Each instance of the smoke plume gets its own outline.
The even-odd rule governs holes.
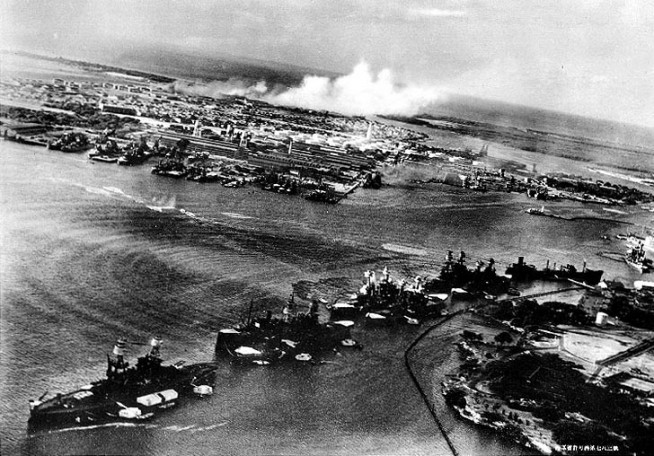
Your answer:
[[[357,65],[350,74],[333,79],[317,76],[305,76],[301,85],[278,94],[268,94],[264,99],[270,103],[289,106],[295,106],[309,109],[333,111],[348,115],[367,115],[380,114],[413,115],[417,114],[421,108],[441,98],[441,93],[433,88],[410,85],[398,85],[394,83],[391,71],[387,69],[382,70],[375,76],[366,63],[362,62]]]
[[[331,79],[327,77],[307,75],[298,87],[285,88],[279,85],[269,86],[263,79],[259,81],[235,78],[231,78],[225,81],[213,81],[209,83],[176,81],[171,88],[174,92],[218,98],[227,95],[243,96],[268,102],[272,104],[336,112],[347,115],[400,115],[409,116],[417,114],[423,107],[442,98],[444,93],[434,88],[415,85],[401,85],[394,82],[392,72],[386,68],[375,75],[366,63],[362,62],[355,66],[350,74]]]
[[[270,91],[265,81],[261,80],[257,82],[244,80],[236,78],[231,78],[225,81],[213,81],[206,83],[199,82],[195,83],[180,81],[175,81],[173,85],[173,91],[175,92],[198,96],[205,96],[213,98],[220,98],[225,95],[236,96],[242,96],[250,98],[262,98],[263,95]]]

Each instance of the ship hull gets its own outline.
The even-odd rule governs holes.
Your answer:
[[[178,396],[193,395],[193,384],[214,383],[215,365],[204,363],[179,368],[168,366],[162,368],[159,378],[149,384],[128,386],[107,380],[98,381],[86,388],[60,395],[42,402],[38,401],[31,404],[29,427],[33,430],[43,427],[107,422],[126,419],[144,419],[163,409],[170,408],[176,404]],[[130,417],[121,416],[121,410],[128,408],[138,409],[138,413]],[[159,396],[160,400],[144,402],[142,398],[149,395]]]
[[[640,273],[644,273],[649,271],[649,267],[648,265],[643,263],[637,262],[627,259],[625,259],[625,262],[631,267],[635,269]]]

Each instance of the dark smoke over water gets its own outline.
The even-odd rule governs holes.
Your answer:
[[[347,115],[370,115],[377,114],[410,116],[415,114],[428,105],[445,98],[444,93],[433,87],[414,85],[400,85],[396,83],[390,70],[384,69],[375,75],[366,63],[362,62],[355,66],[351,73],[334,79],[322,76],[306,75],[299,86],[288,88],[279,86],[269,87],[265,81],[250,81],[234,78],[224,81],[216,81],[205,83],[187,83],[178,81],[174,85],[174,91],[195,95],[200,95],[218,98],[223,95],[235,95],[248,97],[279,105],[299,107],[309,109],[337,112]]]

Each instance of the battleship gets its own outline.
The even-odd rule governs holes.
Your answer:
[[[487,262],[477,261],[474,269],[470,269],[465,265],[466,255],[463,250],[455,261],[452,251],[447,251],[445,263],[441,269],[438,277],[430,280],[417,276],[411,281],[406,279],[396,280],[391,279],[387,267],[383,270],[379,279],[374,271],[365,271],[366,282],[359,291],[348,297],[339,299],[328,307],[332,319],[364,317],[366,324],[375,325],[407,324],[416,325],[429,318],[445,315],[446,311],[445,303],[449,298],[464,299],[479,296],[488,298],[496,294],[506,293],[510,291],[508,279],[495,274],[495,262],[492,258]]]
[[[314,301],[307,312],[298,312],[292,295],[283,310],[281,318],[273,318],[271,310],[262,318],[252,318],[252,305],[250,308],[246,322],[231,328],[224,328],[218,332],[215,349],[216,358],[227,357],[236,363],[245,364],[267,365],[284,361],[317,362],[319,356],[338,351],[341,347],[362,348],[352,337],[349,328],[355,324],[347,320],[319,323],[318,313],[319,307],[318,301]]]
[[[652,260],[647,258],[645,253],[644,246],[643,242],[638,242],[636,245],[629,249],[624,258],[626,263],[640,272],[643,273],[649,272],[653,268]]]
[[[467,257],[465,252],[461,251],[458,258],[455,261],[452,250],[448,250],[445,258],[445,262],[440,271],[438,278],[427,281],[424,286],[426,293],[450,293],[454,289],[455,294],[459,289],[463,289],[467,293],[485,296],[489,294],[494,295],[505,293],[509,288],[508,279],[497,274],[495,266],[495,259],[489,258],[487,262],[480,260],[476,261],[473,269],[469,268],[466,264]]]
[[[424,293],[424,280],[418,276],[413,279],[412,283],[404,279],[397,281],[392,280],[387,268],[384,269],[378,281],[375,271],[367,271],[363,274],[367,282],[348,301],[340,300],[329,307],[333,319],[349,316],[363,316],[367,325],[385,325],[403,323],[416,325],[424,318],[439,315],[444,308],[442,299]]]
[[[85,424],[129,420],[139,420],[151,418],[159,411],[175,406],[180,396],[203,396],[212,394],[216,367],[213,363],[201,363],[184,366],[182,362],[172,365],[163,365],[160,355],[161,339],[153,338],[150,344],[150,350],[146,355],[138,358],[135,366],[131,367],[124,357],[127,341],[120,339],[116,342],[112,354],[107,356],[108,365],[105,378],[91,383],[72,392],[45,399],[47,392],[38,399],[30,401],[30,412],[29,425],[32,430],[45,426]]]

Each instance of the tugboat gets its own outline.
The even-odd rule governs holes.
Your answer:
[[[138,358],[136,366],[130,367],[128,362],[124,359],[126,340],[119,339],[114,347],[112,354],[107,356],[108,365],[105,379],[99,380],[70,393],[60,394],[44,401],[47,392],[37,400],[31,400],[29,424],[32,430],[40,426],[85,424],[121,420],[134,420],[151,418],[157,411],[174,406],[180,395],[207,395],[212,388],[209,384],[215,380],[216,365],[209,363],[205,363],[183,366],[183,362],[172,365],[163,365],[160,355],[161,339],[153,338],[150,344],[150,350],[145,356]]]
[[[540,207],[542,208],[530,208],[525,211],[527,213],[531,215],[543,216],[547,215],[544,206]]]

